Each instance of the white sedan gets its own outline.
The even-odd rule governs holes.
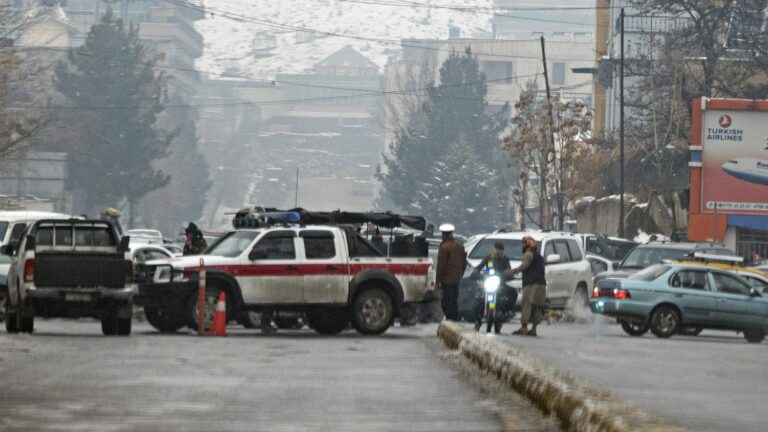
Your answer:
[[[134,263],[142,263],[153,260],[162,259],[169,259],[174,258],[174,254],[164,247],[152,244],[140,244],[130,249],[131,258]]]

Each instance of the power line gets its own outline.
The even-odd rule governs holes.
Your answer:
[[[313,102],[357,98],[392,95],[418,94],[434,88],[443,87],[462,87],[477,84],[483,81],[476,81],[457,84],[443,84],[440,86],[433,86],[410,90],[392,90],[372,92],[366,90],[366,93],[310,98],[302,98],[277,100],[232,102],[213,104],[174,104],[162,105],[163,109],[182,108],[223,107],[236,106],[251,106],[274,105]],[[91,110],[119,110],[141,108],[145,106],[141,105],[121,106],[106,106],[8,106],[7,109],[25,110],[34,109],[55,111],[56,110],[88,111]],[[533,74],[519,75],[490,80],[485,80],[486,83],[492,82],[518,80],[524,78],[528,78],[540,75],[540,73]],[[456,99],[474,100],[479,98],[457,97],[453,97]]]

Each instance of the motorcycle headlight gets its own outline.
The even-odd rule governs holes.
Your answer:
[[[498,289],[501,283],[500,277],[496,276],[490,276],[484,280],[483,284],[484,286],[484,290],[488,293],[495,293]]]

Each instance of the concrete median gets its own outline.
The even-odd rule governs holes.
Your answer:
[[[631,406],[616,397],[606,390],[600,389],[569,375],[515,347],[500,343],[453,322],[443,321],[438,328],[438,335],[447,347],[458,351],[482,370],[493,375],[530,400],[546,413],[557,417],[565,430],[579,432],[678,432],[686,430],[676,425],[671,425],[656,417]]]

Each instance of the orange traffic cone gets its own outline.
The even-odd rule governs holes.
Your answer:
[[[227,323],[226,314],[226,299],[225,292],[221,291],[219,295],[216,307],[214,314],[212,327],[208,334],[211,336],[226,336],[226,327]]]

